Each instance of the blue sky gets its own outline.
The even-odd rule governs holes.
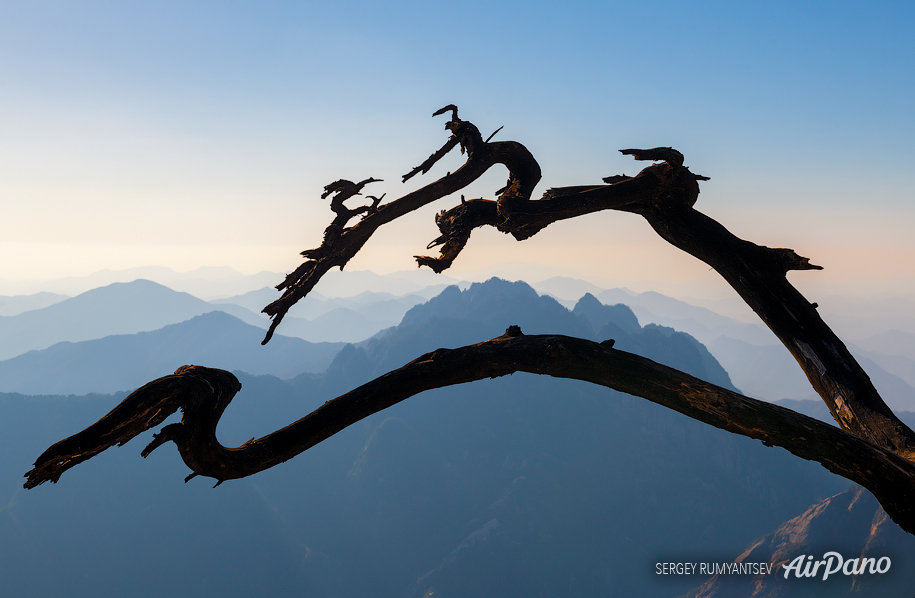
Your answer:
[[[246,272],[294,269],[298,251],[317,245],[331,214],[319,196],[323,185],[339,178],[384,178],[375,190],[395,197],[415,187],[398,180],[447,138],[433,111],[452,102],[486,134],[504,125],[497,138],[518,140],[530,148],[545,171],[541,187],[593,183],[610,174],[637,172],[639,166],[616,152],[619,148],[670,145],[682,151],[693,171],[710,176],[697,205],[738,234],[761,244],[792,247],[828,268],[818,280],[848,285],[888,278],[913,278],[915,194],[912,190],[915,78],[915,6],[910,3],[540,2],[37,2],[0,1],[0,203],[0,279],[47,278],[152,264],[188,270],[205,265],[227,265]],[[523,244],[490,230],[475,234],[453,275],[512,261],[535,262],[621,283],[706,280],[708,268],[664,245],[644,223],[630,215],[608,213],[551,227]],[[379,233],[350,267],[389,271],[414,267],[412,257],[437,235],[432,214],[455,203],[447,198]],[[491,198],[505,174],[493,172],[467,193]],[[458,154],[418,184],[458,167]]]

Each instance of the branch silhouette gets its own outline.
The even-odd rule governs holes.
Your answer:
[[[915,489],[915,463],[855,435],[790,410],[729,391],[643,357],[613,349],[613,341],[597,342],[559,335],[524,335],[514,325],[503,336],[459,349],[438,349],[328,402],[289,426],[236,448],[223,447],[215,437],[218,421],[241,385],[230,372],[197,366],[184,366],[175,372],[141,387],[100,420],[82,432],[53,445],[38,458],[34,469],[27,473],[26,489],[47,481],[56,482],[64,471],[116,444],[120,446],[181,408],[183,421],[165,426],[142,452],[144,457],[167,441],[173,441],[192,473],[186,480],[199,475],[222,481],[246,477],[287,461],[357,421],[426,390],[522,372],[582,380],[641,397],[711,425],[781,447],[802,458],[819,462],[830,471],[863,485],[876,496],[892,519],[909,532],[915,530],[915,507],[908,498]]]
[[[434,182],[404,196],[381,205],[376,201],[373,208],[355,225],[347,227],[344,221],[339,223],[339,229],[330,234],[326,233],[322,244],[319,248],[303,251],[302,255],[308,259],[275,287],[284,294],[262,310],[273,319],[263,342],[267,343],[290,308],[309,293],[324,275],[336,266],[342,269],[365,244],[378,228],[402,216],[466,187],[496,164],[503,164],[510,170],[506,190],[528,199],[541,177],[540,167],[528,150],[521,144],[513,141],[485,142],[476,126],[458,118],[457,107],[450,105],[436,112],[434,117],[452,111],[452,117],[444,127],[452,133],[445,145],[403,178],[404,183],[416,174],[428,172],[439,159],[457,146],[467,155],[467,161],[461,168]],[[330,187],[339,183],[353,185],[348,181],[338,181],[325,188],[325,198]],[[340,218],[338,211],[338,216],[328,229],[335,226]]]
[[[600,343],[560,336],[525,336],[514,326],[504,336],[461,349],[435,351],[333,400],[290,426],[237,448],[225,448],[216,441],[215,425],[241,384],[228,372],[188,365],[137,390],[95,425],[47,449],[27,476],[26,488],[58,479],[65,470],[156,425],[180,408],[185,413],[181,423],[165,426],[142,454],[173,440],[192,473],[221,481],[244,477],[283,462],[359,420],[422,391],[521,371],[588,381],[651,400],[706,423],[786,449],[868,488],[902,529],[915,534],[915,516],[909,500],[915,487],[915,434],[888,408],[859,364],[810,303],[786,280],[788,271],[822,269],[790,249],[764,247],[736,237],[715,220],[694,209],[704,177],[690,172],[680,151],[667,147],[620,150],[638,160],[655,162],[634,176],[616,175],[604,178],[602,184],[548,189],[538,201],[530,198],[542,175],[538,163],[524,146],[514,141],[485,142],[474,124],[459,119],[457,107],[450,104],[433,115],[452,114],[445,126],[451,135],[444,145],[402,179],[429,172],[440,158],[459,145],[467,160],[459,170],[387,204],[372,196],[372,205],[351,209],[342,204],[378,178],[355,183],[342,179],[325,187],[324,198],[335,193],[330,206],[336,215],[318,248],[301,252],[308,259],[277,287],[284,295],[263,310],[274,319],[263,342],[268,342],[289,309],[309,292],[332,267],[344,267],[379,227],[431,202],[461,190],[497,163],[507,166],[510,178],[494,200],[461,198],[460,204],[435,216],[440,235],[428,247],[441,246],[438,257],[416,256],[418,264],[442,272],[457,258],[475,228],[489,225],[522,241],[554,222],[608,209],[640,214],[664,240],[713,267],[760,317],[790,351],[837,422],[841,430],[785,409],[739,395],[640,357],[612,349],[612,341]],[[357,214],[363,217],[351,227],[348,222]]]

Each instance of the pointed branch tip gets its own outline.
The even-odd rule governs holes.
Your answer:
[[[458,120],[458,107],[452,104],[450,104],[433,113],[433,117],[443,114],[448,111],[452,111],[452,120]]]
[[[631,155],[635,160],[644,161],[664,161],[677,166],[682,166],[684,161],[684,157],[682,153],[670,147],[658,147],[647,149],[630,149],[618,150],[625,155]]]
[[[504,124],[503,126],[501,126],[488,137],[485,141],[485,143],[487,143],[500,131],[504,128]]]

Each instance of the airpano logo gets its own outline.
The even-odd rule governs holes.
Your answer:
[[[832,575],[836,575],[840,573],[845,576],[871,574],[882,574],[888,572],[891,566],[891,559],[885,556],[878,559],[864,557],[845,560],[838,552],[830,551],[823,554],[823,559],[814,561],[812,555],[801,555],[795,558],[788,564],[781,567],[784,572],[784,578],[789,579],[793,572],[794,578],[815,578],[822,572],[822,580],[826,580]]]
[[[785,579],[819,578],[824,581],[841,575],[848,576],[878,575],[887,573],[891,567],[891,557],[884,556],[879,558],[864,557],[845,559],[839,552],[827,551],[820,560],[814,560],[814,556],[802,554],[785,563],[778,565],[762,562],[680,562],[672,561],[655,563],[655,573],[659,575],[726,575],[730,576],[741,575],[757,576],[783,573]]]

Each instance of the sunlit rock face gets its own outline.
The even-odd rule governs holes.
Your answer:
[[[688,594],[688,598],[784,598],[814,596],[903,596],[915,585],[915,571],[907,565],[915,549],[915,537],[905,533],[889,519],[874,497],[861,487],[853,486],[846,491],[816,503],[802,514],[786,522],[774,531],[751,544],[734,562],[770,564],[771,573],[758,575],[714,575],[695,591]]]

